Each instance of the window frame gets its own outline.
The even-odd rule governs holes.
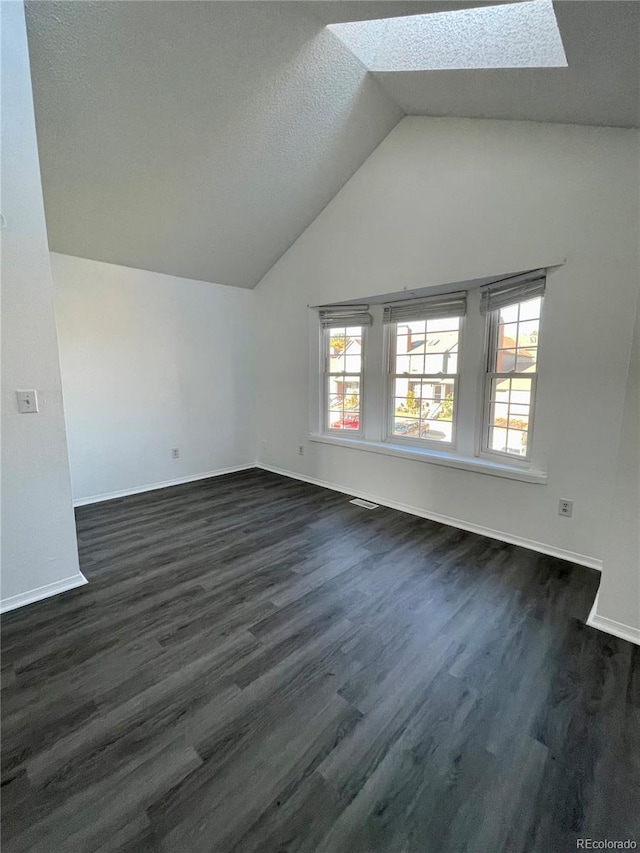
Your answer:
[[[547,483],[547,474],[544,466],[548,453],[548,432],[538,422],[540,406],[547,406],[543,395],[547,365],[545,334],[547,315],[550,309],[543,276],[517,276],[507,282],[512,287],[531,284],[535,290],[522,290],[506,301],[504,280],[443,294],[451,297],[451,311],[444,316],[458,317],[459,329],[457,373],[453,374],[411,374],[411,359],[404,374],[393,373],[397,336],[406,320],[431,319],[414,310],[422,299],[433,305],[428,292],[412,293],[410,299],[369,298],[370,304],[346,305],[338,304],[309,309],[314,328],[309,377],[312,396],[310,411],[310,440],[458,468],[533,483]],[[536,326],[526,325],[520,348],[537,347],[536,373],[522,373],[531,383],[527,454],[489,448],[489,415],[493,413],[496,420],[510,415],[502,406],[492,412],[490,401],[491,378],[518,378],[518,373],[489,371],[489,365],[522,365],[521,373],[534,363],[526,352],[524,362],[512,361],[513,344],[504,341],[505,357],[497,359],[499,310],[526,301],[542,296]],[[454,400],[451,442],[394,434],[395,414],[394,381],[397,376],[423,382],[435,381],[439,378],[452,380]],[[339,390],[329,380],[339,376],[359,378],[360,395],[358,429],[329,428],[329,420],[340,420],[339,409],[329,410],[329,392]],[[361,354],[360,373],[329,374],[329,342],[333,334],[348,328],[357,329],[361,336]],[[464,294],[466,311],[458,313],[459,300],[452,298]],[[528,401],[517,393],[511,403],[526,405]],[[527,323],[531,311],[515,318]],[[504,389],[500,388],[496,398],[503,403]],[[506,328],[505,337],[512,337],[515,330]],[[517,440],[511,444],[516,451],[520,448]],[[499,448],[508,446],[506,442],[496,443]],[[494,309],[487,311],[495,297]],[[539,383],[542,373],[543,392]],[[503,321],[512,319],[503,314]],[[533,334],[537,327],[538,340]]]
[[[335,322],[337,324],[321,326],[322,381],[321,418],[322,433],[328,436],[357,439],[364,437],[364,397],[366,341],[368,326],[364,324],[352,324]],[[329,394],[330,381],[332,376],[359,377],[359,389],[358,429],[339,429],[331,428],[329,424]],[[329,368],[330,357],[329,348],[329,343],[334,330],[348,329],[358,327],[361,331],[361,350],[360,373],[330,373]]]
[[[385,369],[384,392],[383,441],[412,448],[419,448],[455,453],[457,449],[457,423],[463,347],[465,316],[454,316],[459,322],[458,334],[457,369],[456,374],[410,374],[410,378],[414,378],[422,382],[437,378],[453,379],[454,397],[452,411],[452,438],[451,442],[434,439],[400,436],[393,433],[395,417],[394,400],[395,400],[394,387],[396,378],[405,378],[406,374],[392,372],[397,357],[396,346],[398,322],[385,323]],[[425,316],[424,321],[428,322],[429,318]],[[433,319],[448,319],[445,317]]]
[[[480,430],[478,432],[478,456],[501,461],[509,460],[509,463],[519,467],[530,466],[532,462],[534,431],[536,416],[537,390],[540,363],[541,333],[545,295],[541,294],[540,310],[538,320],[538,339],[536,355],[536,372],[527,374],[516,370],[499,372],[492,369],[495,365],[499,327],[500,307],[486,314],[485,350],[483,362],[484,368],[481,403],[482,409]],[[490,447],[491,413],[491,387],[494,379],[512,379],[520,377],[531,380],[531,395],[529,404],[529,426],[527,430],[527,453],[519,455],[505,451],[499,451]],[[518,305],[537,297],[525,297],[511,304]],[[516,341],[516,364],[518,346]]]

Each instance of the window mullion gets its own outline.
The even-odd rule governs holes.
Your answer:
[[[381,379],[384,354],[384,328],[382,322],[382,307],[377,305],[371,305],[370,310],[373,320],[372,324],[366,329],[366,343],[363,363],[362,390],[362,437],[371,441],[381,441],[383,433],[384,393],[384,383]]]

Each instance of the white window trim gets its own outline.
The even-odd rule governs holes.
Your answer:
[[[361,377],[360,426],[359,431],[326,432],[324,368],[324,337],[322,327],[319,336],[320,352],[313,360],[316,366],[310,372],[310,382],[316,389],[311,398],[319,401],[319,411],[312,405],[309,440],[314,443],[335,446],[479,473],[534,484],[547,484],[548,478],[544,461],[546,454],[543,446],[533,443],[533,419],[531,429],[530,454],[528,458],[507,454],[483,451],[485,429],[486,381],[490,341],[487,326],[492,315],[479,313],[480,289],[473,288],[467,291],[468,303],[467,315],[462,319],[458,358],[458,380],[456,388],[456,446],[419,439],[416,444],[388,434],[389,392],[389,332],[382,320],[382,307],[370,306],[374,317],[373,328],[363,327],[363,355]],[[536,378],[544,375],[545,356],[543,343],[539,343]],[[544,308],[550,297],[548,293],[544,296],[540,322],[539,341],[543,341]],[[310,321],[317,331],[317,313],[311,310]],[[462,409],[466,421],[458,423]],[[540,399],[535,399],[536,409],[540,406]]]
[[[470,457],[457,454],[390,444],[384,441],[361,440],[316,433],[309,433],[309,440],[314,443],[338,446],[361,451],[453,468],[471,471],[478,473],[536,484],[547,484],[548,476],[545,471],[530,468],[524,469],[477,457]]]
[[[491,371],[497,344],[499,308],[487,314],[486,343],[484,357],[484,378],[482,390],[482,417],[478,440],[478,457],[497,460],[509,460],[509,464],[518,467],[531,466],[534,446],[534,430],[536,418],[537,389],[539,372],[541,331],[545,297],[541,296],[541,302],[536,360],[536,372],[529,374],[517,371],[501,372]],[[531,398],[529,406],[529,423],[526,455],[518,455],[493,449],[489,446],[490,424],[490,401],[492,380],[498,378],[519,378],[531,379]]]

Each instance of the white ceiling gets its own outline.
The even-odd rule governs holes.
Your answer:
[[[403,113],[359,63],[302,4],[251,2],[47,2],[28,3],[28,27],[37,126],[50,248],[58,252],[223,284],[252,287],[318,214],[399,120]]]
[[[567,63],[551,0],[525,0],[501,5],[485,5],[477,8],[328,24],[328,28],[373,72],[419,71],[453,69],[566,67]]]
[[[511,69],[464,71],[386,72],[373,75],[407,114],[544,121],[627,127],[637,127],[640,123],[640,3],[635,0],[566,0],[553,3],[568,63],[566,68]]]
[[[197,279],[252,288],[315,217],[405,113],[474,116],[628,126],[639,125],[639,3],[571,0],[554,4],[569,68],[370,73],[323,25],[350,20],[476,6],[478,2],[407,2],[403,0],[314,0],[223,2],[138,2],[58,2],[34,0],[26,5],[42,174],[50,245],[54,251]]]

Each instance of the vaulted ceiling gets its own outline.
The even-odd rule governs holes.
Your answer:
[[[50,248],[59,252],[191,278],[252,288],[338,191],[405,113],[523,119],[623,126],[639,125],[638,3],[571,0],[555,4],[569,68],[371,73],[324,27],[327,23],[475,6],[480,3],[329,0],[194,2],[190,0],[99,2],[34,0],[26,5],[40,155]]]
[[[607,2],[567,0],[553,4],[568,63],[567,68],[538,68],[486,69],[474,72],[462,71],[375,73],[375,77],[407,114],[526,120],[626,127],[637,127],[640,123],[640,4],[635,0],[615,0]]]

